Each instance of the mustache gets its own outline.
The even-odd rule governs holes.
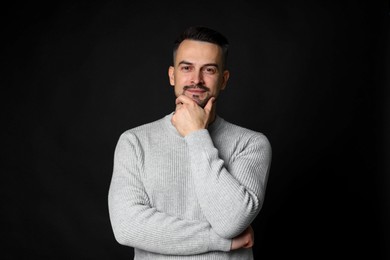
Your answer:
[[[207,87],[203,85],[199,84],[196,85],[186,86],[183,87],[183,90],[192,89],[198,88],[204,90],[204,91],[208,91],[211,90]]]

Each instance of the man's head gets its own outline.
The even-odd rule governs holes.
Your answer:
[[[229,72],[226,68],[228,51],[228,41],[223,35],[209,28],[203,27],[190,27],[183,32],[175,41],[173,51],[173,66],[170,66],[168,71],[170,83],[175,89],[175,95],[178,96],[183,94],[191,98],[201,106],[204,107],[209,99],[212,97],[218,98],[219,92],[225,88],[229,77]]]

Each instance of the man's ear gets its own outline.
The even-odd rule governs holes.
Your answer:
[[[223,81],[221,86],[221,90],[224,90],[225,89],[230,76],[230,72],[227,70],[226,69],[223,73],[223,79],[222,79]]]
[[[174,75],[174,67],[172,66],[170,66],[168,70],[168,74],[171,87],[172,86],[176,85],[175,84]]]

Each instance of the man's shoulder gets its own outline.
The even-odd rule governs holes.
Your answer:
[[[127,136],[131,135],[139,137],[160,132],[156,130],[161,130],[164,128],[165,122],[167,119],[168,115],[161,118],[148,122],[142,124],[128,129],[121,134]]]
[[[267,137],[264,133],[258,130],[253,129],[234,123],[224,120],[223,121],[222,127],[221,129],[225,137],[233,139],[238,139],[242,141],[254,141],[269,145],[270,145],[269,139]]]
[[[223,120],[223,129],[228,132],[231,133],[242,135],[255,136],[266,137],[264,133],[260,131],[243,126],[229,121]]]

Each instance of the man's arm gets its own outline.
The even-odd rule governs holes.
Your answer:
[[[219,154],[206,128],[215,109],[214,104],[210,99],[203,110],[190,99],[181,95],[177,100],[177,108],[175,114],[172,118],[172,123],[185,139],[189,148],[190,154],[191,168],[199,202],[204,214],[216,232],[222,237],[231,238],[238,236],[249,226],[260,210],[263,201],[271,158],[271,146],[266,137],[260,134],[253,135],[243,150],[233,160],[229,161],[229,169],[226,168],[223,160],[219,158]]]
[[[232,241],[231,250],[234,250],[242,248],[251,248],[254,244],[254,232],[251,226],[247,226],[249,227],[242,233],[238,236],[233,239]]]
[[[211,251],[229,251],[231,248],[231,240],[220,237],[213,229],[208,222],[191,221],[172,216],[151,207],[140,176],[141,163],[143,155],[136,137],[130,134],[125,134],[120,137],[115,151],[114,162],[114,168],[108,196],[110,218],[115,237],[119,243],[125,245],[142,249],[148,251],[162,254],[181,255],[189,255],[203,253]]]
[[[231,238],[235,237],[244,231],[251,223],[260,211],[264,197],[270,164],[271,150],[268,140],[262,135],[255,135],[247,141],[245,148],[241,151],[225,166],[224,162],[219,156],[219,152],[215,147],[207,130],[200,130],[190,134],[185,137],[190,153],[191,169],[196,189],[198,199],[203,212],[206,218],[216,232],[221,236],[227,238]]]

